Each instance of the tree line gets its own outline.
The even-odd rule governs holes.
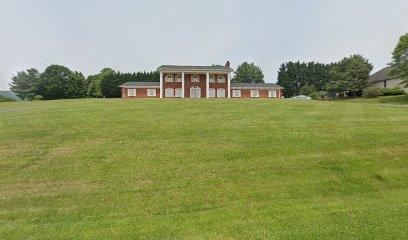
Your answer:
[[[344,58],[338,62],[326,64],[322,63],[314,62],[303,63],[299,62],[291,62],[283,63],[279,69],[278,74],[278,84],[284,88],[284,93],[285,97],[290,97],[301,94],[310,95],[316,92],[321,92],[318,94],[327,94],[336,95],[343,94],[351,96],[361,96],[364,89],[368,87],[370,74],[373,68],[373,65],[361,55],[354,55]]]
[[[50,65],[43,72],[39,72],[36,68],[32,68],[19,72],[11,78],[10,90],[16,93],[19,98],[27,100],[44,99],[48,100],[55,99],[92,98],[100,98],[104,97],[108,98],[121,97],[119,85],[129,81],[136,81],[159,82],[159,73],[155,71],[148,72],[142,71],[131,73],[122,73],[109,68],[104,68],[97,74],[86,77],[79,71],[73,71],[66,67],[61,65]]]

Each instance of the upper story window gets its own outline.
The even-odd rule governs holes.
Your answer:
[[[223,75],[218,75],[217,80],[218,83],[225,83],[225,76]]]
[[[191,82],[195,83],[199,83],[200,82],[199,77],[198,75],[192,75],[191,78]]]
[[[209,76],[209,83],[215,83],[215,76],[211,74]]]
[[[233,90],[232,92],[232,96],[235,98],[240,98],[241,96],[241,90]]]
[[[269,98],[276,98],[276,91],[274,90],[269,90],[268,93]]]
[[[156,95],[156,89],[147,89],[147,96],[150,97],[155,97]]]
[[[133,97],[136,96],[136,89],[127,89],[127,94],[129,97]]]
[[[176,82],[182,82],[182,75],[176,75],[175,83]]]
[[[165,82],[174,82],[173,75],[169,74],[166,74],[165,77]]]
[[[259,96],[259,90],[251,90],[251,97],[254,98],[258,98]]]

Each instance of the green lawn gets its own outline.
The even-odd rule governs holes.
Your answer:
[[[7,239],[275,239],[400,239],[408,236],[408,108],[367,101],[332,102],[282,100],[131,100],[107,99],[103,100],[74,100],[0,103],[0,239]]]

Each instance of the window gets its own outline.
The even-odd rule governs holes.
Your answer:
[[[173,79],[173,75],[167,74],[165,76],[165,82],[173,82],[174,80]]]
[[[236,98],[240,98],[241,96],[241,90],[233,90],[232,93],[233,97]]]
[[[221,88],[220,88],[218,89],[217,90],[217,97],[220,98],[225,98],[225,89]]]
[[[209,94],[208,92],[210,98],[215,98],[216,96],[216,92],[214,88],[210,88],[209,90]]]
[[[182,96],[182,89],[181,88],[177,88],[175,91],[175,97],[177,98],[181,98]]]
[[[258,98],[259,96],[259,90],[251,90],[251,97],[254,98]]]
[[[165,97],[169,98],[174,97],[174,90],[171,88],[166,88],[165,91]]]
[[[217,80],[218,83],[225,83],[225,76],[223,75],[218,75]]]
[[[129,97],[133,97],[136,96],[136,89],[127,89],[127,92]]]
[[[155,97],[156,95],[156,89],[147,89],[147,96],[150,97]]]
[[[274,90],[269,90],[268,93],[269,98],[276,98],[276,91]]]
[[[209,83],[215,83],[215,76],[211,74],[209,76]]]
[[[175,83],[176,82],[182,82],[182,75],[176,75]]]
[[[199,83],[200,81],[199,80],[199,76],[197,75],[192,75],[191,80],[191,82],[195,83]]]

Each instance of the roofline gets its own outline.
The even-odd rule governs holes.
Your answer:
[[[215,69],[211,69],[211,66],[202,66],[203,68],[207,67],[210,69],[194,68],[190,68],[193,67],[201,67],[199,66],[190,66],[186,65],[184,66],[178,66],[177,65],[178,69],[170,68],[163,66],[161,66],[157,68],[157,71],[162,72],[167,71],[165,72],[175,73],[179,73],[183,72],[188,73],[205,73],[209,72],[214,73],[229,73],[233,72],[233,69],[231,68],[227,68],[221,69],[223,68]]]
[[[138,88],[147,88],[151,89],[155,88],[158,89],[161,87],[159,86],[151,85],[150,87],[149,85],[143,86],[129,86],[121,85],[118,87],[123,88],[133,88],[131,89]]]
[[[259,87],[255,86],[251,87],[250,86],[246,87],[237,87],[231,86],[230,89],[241,90],[249,90],[253,89],[258,90],[279,90],[284,88],[280,86],[269,86],[271,87],[263,86],[264,87],[258,86]]]

